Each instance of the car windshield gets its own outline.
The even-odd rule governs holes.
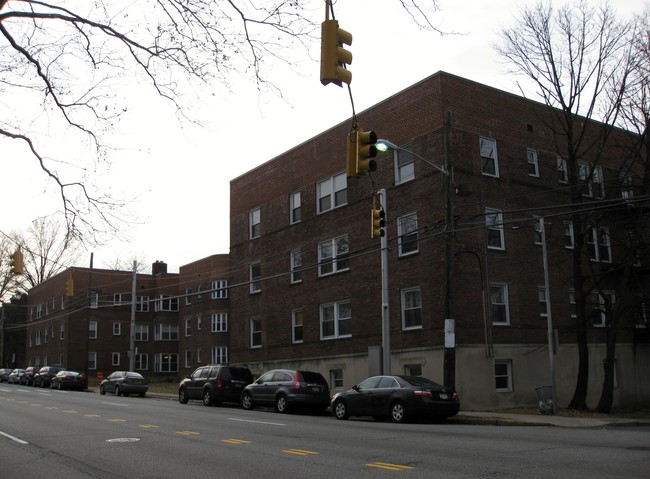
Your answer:
[[[414,386],[421,387],[440,387],[442,386],[426,378],[417,376],[407,376],[401,378],[406,381],[410,384]]]
[[[141,374],[133,372],[128,372],[126,375],[126,377],[132,378],[143,379],[143,377]]]

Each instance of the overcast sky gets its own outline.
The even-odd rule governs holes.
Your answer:
[[[121,150],[111,153],[111,169],[102,182],[112,193],[136,199],[131,207],[139,216],[140,224],[128,228],[129,242],[112,241],[107,246],[93,249],[95,268],[111,264],[117,256],[127,259],[134,255],[151,262],[161,260],[168,263],[170,272],[176,272],[180,266],[210,255],[229,252],[229,182],[233,179],[350,117],[352,113],[347,88],[320,85],[319,77],[320,45],[315,43],[312,50],[313,61],[300,64],[294,72],[279,68],[274,81],[283,90],[284,100],[268,94],[260,98],[253,84],[241,84],[213,96],[206,91],[203,104],[191,112],[205,124],[201,127],[178,123],[170,108],[147,89],[137,90],[140,101],[130,105],[128,114],[119,125]],[[338,0],[335,4],[335,15],[341,27],[353,34],[352,93],[357,113],[441,70],[517,94],[516,77],[507,74],[508,67],[492,48],[500,26],[513,24],[513,17],[522,6],[533,4],[531,0],[440,0],[441,10],[432,20],[443,30],[459,34],[442,36],[432,31],[420,31],[396,0]],[[55,198],[47,197],[38,183],[42,177],[32,159],[26,156],[11,159],[21,165],[22,178],[34,178],[21,186],[21,193],[27,200],[24,208],[4,208],[3,231],[25,230],[30,220],[50,212]],[[647,2],[643,0],[612,0],[611,4],[622,17],[642,11]],[[7,176],[0,191],[4,205],[10,204]],[[314,11],[315,21],[323,21],[325,6]]]

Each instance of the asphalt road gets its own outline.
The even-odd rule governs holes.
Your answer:
[[[509,427],[451,424],[394,424],[370,419],[339,421],[328,415],[281,415],[268,410],[245,411],[235,407],[205,407],[198,401],[183,405],[173,401],[150,398],[104,396],[94,393],[70,392],[11,385],[0,385],[0,477],[4,479],[23,478],[103,478],[126,477],[166,478],[172,477],[261,478],[364,478],[368,477],[449,478],[546,478],[551,477],[646,478],[650,469],[650,431],[646,428],[583,429],[543,427]]]

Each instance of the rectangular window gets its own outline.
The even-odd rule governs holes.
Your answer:
[[[260,348],[262,345],[262,319],[259,317],[254,317],[250,319],[250,340],[251,348]]]
[[[505,284],[490,284],[491,317],[492,324],[497,325],[510,325],[508,298],[508,286]]]
[[[159,323],[155,325],[155,340],[160,341],[177,341],[179,333],[179,328],[178,324],[165,324]]]
[[[112,366],[119,366],[120,364],[120,353],[118,352],[113,352],[112,355]]]
[[[228,299],[228,280],[216,280],[212,282],[212,299]]]
[[[88,339],[97,339],[97,321],[89,321],[88,329],[89,333]]]
[[[610,324],[611,316],[614,310],[615,296],[614,292],[610,291],[604,291],[600,292],[594,291],[589,296],[593,326],[598,327],[604,327]]]
[[[290,194],[290,223],[293,224],[297,223],[301,221],[301,192],[294,192]]]
[[[542,232],[542,224],[541,222],[545,220],[542,218],[537,218],[536,216],[534,224],[534,243],[537,245],[542,245],[543,241]]]
[[[191,350],[186,350],[184,355],[185,359],[185,368],[191,368],[192,362],[192,357]]]
[[[538,298],[540,309],[540,317],[545,318],[549,317],[548,316],[548,302],[547,300],[546,289],[541,287],[539,288],[538,289]]]
[[[347,235],[319,243],[318,255],[319,267],[319,276],[323,276],[347,270],[349,269],[349,247]]]
[[[343,369],[334,369],[330,371],[330,390],[337,389],[342,389],[344,384],[343,379]]]
[[[65,336],[65,326],[66,325],[62,324],[60,326],[60,340],[63,340]]]
[[[402,146],[397,150],[393,150],[394,159],[396,184],[401,184],[412,180],[415,178],[414,163],[414,157],[412,152],[413,144],[409,142],[409,144]]]
[[[211,332],[216,333],[222,333],[228,331],[228,313],[213,313],[211,319]]]
[[[190,288],[185,288],[184,292],[185,298],[185,305],[191,305],[192,301],[192,297],[191,295],[192,289]]]
[[[564,184],[568,183],[568,168],[567,161],[560,157],[556,157],[556,163],[558,182]]]
[[[528,175],[534,177],[539,177],[538,153],[536,149],[527,148],[527,153]]]
[[[583,188],[583,195],[589,197],[600,198],[604,198],[604,186],[602,169],[599,165],[592,168],[588,163],[579,162],[578,169],[580,183]]]
[[[398,218],[397,220],[398,234],[398,246],[399,256],[403,256],[415,253],[417,253],[419,249],[418,238],[418,228],[417,213],[412,213]]]
[[[137,296],[136,299],[136,311],[139,312],[148,312],[149,310],[149,297],[147,296]]]
[[[187,337],[191,336],[192,332],[191,331],[191,319],[186,319],[185,322],[185,329],[184,327],[185,336]]]
[[[212,356],[211,360],[212,364],[227,364],[229,360],[228,357],[228,348],[224,346],[217,346],[212,348],[211,353]]]
[[[155,368],[156,372],[178,372],[178,353],[160,353],[155,356]]]
[[[499,166],[498,162],[496,140],[481,137],[479,140],[480,144],[480,152],[482,167],[482,174],[488,176],[499,177]]]
[[[90,370],[96,370],[97,368],[97,354],[98,353],[90,351],[92,352],[88,352],[88,361],[87,368]]]
[[[413,329],[422,329],[422,315],[421,294],[420,287],[404,289],[401,292],[402,318],[402,327],[404,330]]]
[[[95,291],[92,291],[90,297],[90,308],[92,309],[96,309],[98,308],[99,298],[99,293]]]
[[[348,301],[325,304],[320,306],[321,340],[347,337],[351,337],[351,303]]]
[[[487,231],[487,240],[488,248],[491,249],[504,250],[505,246],[503,216],[500,210],[486,208],[485,218]]]
[[[303,343],[303,314],[302,310],[293,310],[292,313],[292,343]]]
[[[121,334],[121,322],[116,321],[114,322],[113,323],[113,335],[116,336],[120,336]]]
[[[138,341],[148,341],[149,327],[149,325],[145,324],[136,324],[135,329],[135,340]]]
[[[148,354],[147,354],[140,353],[135,355],[135,369],[138,370],[147,370],[148,368]]]
[[[422,376],[422,365],[420,364],[408,364],[404,366],[404,371],[405,375],[412,376]]]
[[[122,303],[122,294],[120,293],[115,293],[113,296],[113,304],[116,305],[121,305]]]
[[[42,317],[42,304],[38,304],[36,307],[36,318],[39,319]]]
[[[632,174],[627,174],[623,173],[620,178],[621,182],[621,197],[625,199],[632,199],[634,195],[634,182]]]
[[[592,227],[588,234],[588,246],[589,256],[592,261],[611,263],[611,248],[608,228],[604,227]]]
[[[197,331],[201,331],[202,325],[202,318],[201,314],[199,314],[196,319],[197,326],[196,327]]]
[[[166,311],[178,311],[179,305],[178,297],[173,297],[169,295],[158,295],[156,297],[154,310],[157,312]]]
[[[249,239],[254,239],[260,237],[261,228],[260,224],[261,220],[261,212],[260,208],[255,208],[249,212]]]
[[[347,204],[347,180],[346,173],[342,173],[326,179],[317,183],[317,213],[322,213]]]
[[[291,279],[291,283],[298,283],[302,281],[302,273],[301,268],[302,264],[301,257],[301,249],[297,249],[290,252],[290,257]]]
[[[573,226],[572,222],[564,222],[563,227],[564,227],[565,249],[573,249],[575,244]]]
[[[261,292],[261,276],[262,278],[261,269],[261,263],[257,262],[259,263],[254,263],[250,265],[250,294],[258,293]]]
[[[512,385],[512,364],[510,360],[495,360],[494,364],[495,382],[495,387],[497,392],[510,392],[513,390]]]

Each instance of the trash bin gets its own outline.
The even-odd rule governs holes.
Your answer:
[[[539,411],[540,414],[554,414],[553,393],[552,386],[544,386],[538,387],[536,389]]]

